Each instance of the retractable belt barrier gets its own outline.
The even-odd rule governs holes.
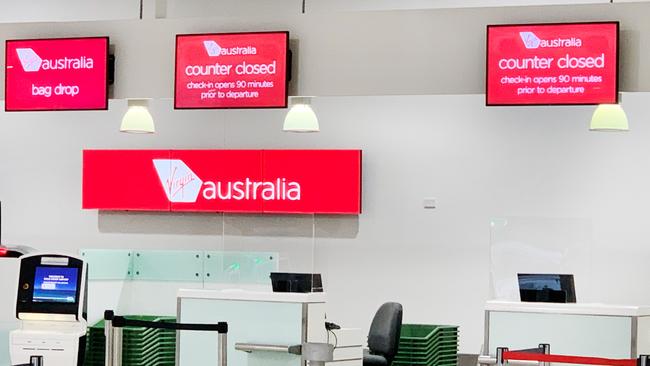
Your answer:
[[[546,344],[540,344],[538,348],[512,351],[504,347],[497,348],[496,358],[489,358],[481,357],[478,363],[485,364],[494,364],[502,366],[508,363],[531,365],[538,364],[541,366],[546,366],[550,363],[556,363],[586,365],[609,366],[650,366],[650,355],[641,355],[635,359],[616,359],[596,357],[577,356],[550,354],[550,345]]]
[[[141,327],[155,329],[180,330],[196,331],[217,332],[218,336],[217,351],[218,349],[217,366],[227,366],[227,342],[228,324],[225,322],[219,322],[215,324],[198,324],[176,323],[167,323],[136,320],[128,319],[122,316],[116,316],[113,311],[109,310],[104,312],[106,344],[105,366],[122,366],[122,328],[127,327]]]
[[[558,355],[533,353],[514,351],[507,351],[503,353],[504,361],[518,360],[521,361],[530,361],[547,362],[571,364],[593,365],[610,366],[637,366],[639,359],[613,359],[593,357]]]

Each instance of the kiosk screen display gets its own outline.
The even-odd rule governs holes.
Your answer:
[[[75,303],[77,295],[78,269],[66,267],[49,267],[37,266],[35,272],[34,283],[33,302],[69,303]]]

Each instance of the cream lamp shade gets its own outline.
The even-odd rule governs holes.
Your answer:
[[[629,129],[628,119],[626,114],[620,104],[602,104],[597,107],[592,116],[590,127],[590,131],[628,131]]]
[[[128,133],[155,133],[155,128],[153,118],[148,109],[149,99],[128,99],[128,108],[122,120],[120,131]]]
[[[318,118],[311,107],[311,97],[292,97],[290,100],[290,108],[284,120],[283,131],[288,132],[318,132],[320,131]]]

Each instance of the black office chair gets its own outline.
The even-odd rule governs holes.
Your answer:
[[[368,344],[369,350],[364,350],[363,366],[390,366],[397,353],[401,331],[403,310],[402,305],[397,303],[385,303],[378,310],[372,322],[368,337]]]

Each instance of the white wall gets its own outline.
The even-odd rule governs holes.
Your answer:
[[[28,0],[24,1],[0,0],[0,7],[4,10],[0,14],[0,23],[37,22],[60,22],[127,19],[138,19],[140,15],[140,0]],[[303,0],[143,0],[143,17],[174,18],[221,16],[243,16],[276,14],[281,15],[298,14],[303,12]],[[512,7],[550,5],[610,4],[611,0],[352,0],[305,0],[304,14],[356,11],[382,11],[457,8]],[[649,0],[614,0],[614,3],[646,2]]]
[[[189,1],[185,0],[165,0],[167,6],[163,6],[166,10],[166,16],[170,18],[193,17],[219,16],[228,15],[245,15],[278,14],[293,15],[302,13],[302,0],[276,0],[272,1],[260,0],[193,0]]]
[[[119,120],[125,108],[124,101],[112,101],[109,112],[4,113],[0,127],[0,199],[3,204],[3,237],[9,243],[23,244],[45,249],[75,251],[82,248],[230,249],[284,245],[311,251],[311,218],[227,216],[225,244],[220,236],[223,229],[220,215],[102,214],[81,210],[81,149],[90,148],[360,148],[364,150],[364,213],[358,217],[320,217],[316,222],[315,269],[324,273],[330,298],[329,318],[338,323],[366,328],[376,307],[385,300],[396,300],[405,304],[407,322],[449,323],[462,325],[462,351],[478,352],[482,338],[483,304],[489,294],[489,222],[492,217],[512,216],[589,219],[593,224],[594,281],[602,286],[592,293],[577,289],[581,300],[633,304],[650,304],[650,295],[642,287],[650,272],[648,265],[650,226],[645,212],[650,203],[650,157],[650,126],[647,122],[650,94],[624,94],[624,104],[632,124],[630,133],[596,133],[587,131],[592,107],[485,108],[483,96],[318,97],[314,106],[321,120],[321,134],[288,134],[281,132],[282,110],[172,111],[170,99],[153,103],[158,133],[152,136],[119,134]],[[422,209],[423,197],[437,197],[438,209]]]
[[[139,18],[140,10],[140,1],[136,0],[112,0],[108,1],[102,0],[25,0],[21,1],[7,0],[0,0],[0,23],[33,22],[81,21],[96,20],[127,19],[134,19]]]
[[[3,10],[0,14],[0,23],[80,21],[122,19],[137,19],[140,15],[140,0],[25,0],[21,1],[9,0],[0,0],[0,6]],[[302,12],[302,0],[143,0],[144,15],[155,12],[151,9],[157,7],[159,16],[175,18],[184,17],[226,16],[275,14],[297,14]],[[373,11],[380,10],[482,7],[540,5],[556,5],[610,3],[610,0],[353,0],[306,0],[305,13],[315,13],[337,11]],[[622,2],[630,0],[616,0]]]

